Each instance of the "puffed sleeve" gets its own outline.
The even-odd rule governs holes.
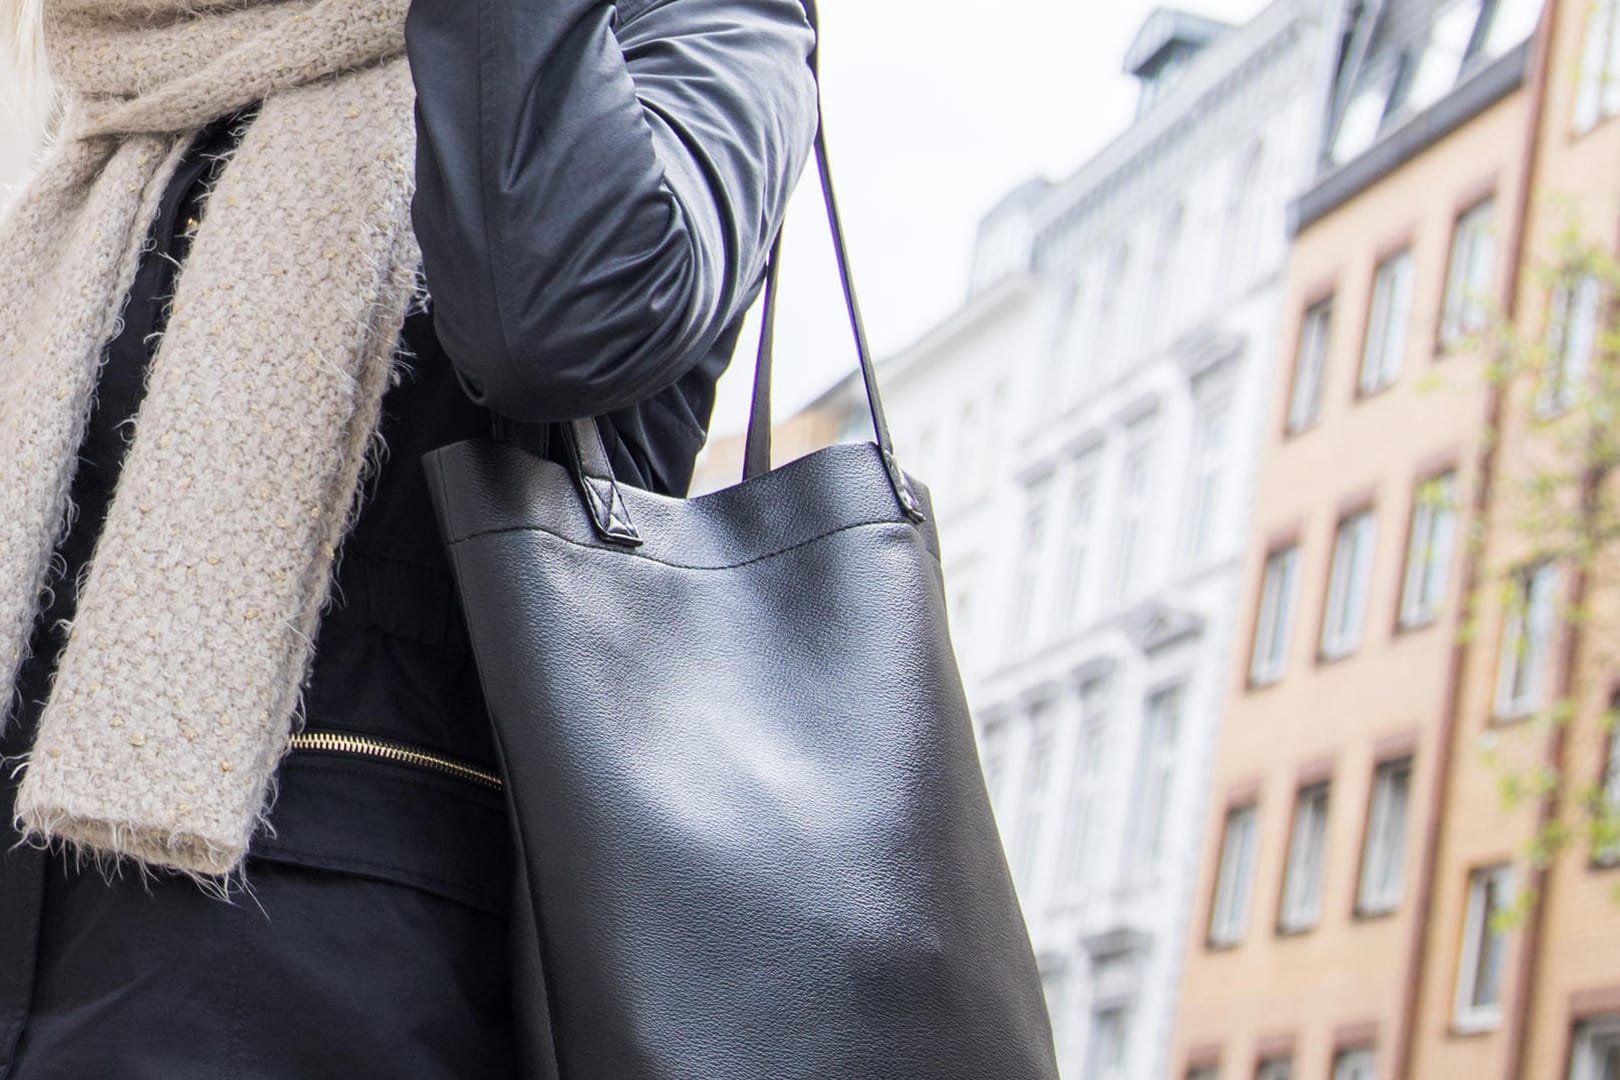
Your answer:
[[[417,187],[413,211],[437,333],[470,397],[498,412],[525,421],[555,421],[621,410],[672,386],[716,348],[757,290],[770,243],[811,149],[816,121],[815,88],[807,60],[814,43],[800,0],[636,0],[617,6],[600,0],[413,0],[405,34],[417,93]]]

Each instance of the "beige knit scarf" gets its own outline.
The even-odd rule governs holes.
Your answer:
[[[407,0],[46,0],[47,55],[68,99],[63,131],[49,159],[0,227],[0,676],[12,687],[42,601],[53,586],[52,551],[71,518],[70,487],[106,344],[115,332],[158,202],[198,126],[257,102],[264,103],[212,192],[176,292],[105,527],[78,593],[78,609],[24,774],[15,814],[26,837],[226,883],[238,872],[296,720],[336,549],[353,518],[418,260],[408,216],[414,155],[411,83],[402,53]]]

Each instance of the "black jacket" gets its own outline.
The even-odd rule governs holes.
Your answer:
[[[323,618],[305,700],[305,728],[389,740],[482,769],[492,769],[487,717],[418,459],[423,452],[489,431],[491,409],[526,421],[598,416],[621,477],[667,493],[684,493],[745,308],[758,292],[768,247],[810,150],[815,121],[814,84],[806,62],[813,38],[796,0],[412,0],[406,43],[418,90],[418,190],[413,212],[431,304],[409,314],[401,338],[404,377],[385,394],[382,432],[389,454],[339,555],[334,603]],[[270,829],[255,837],[250,865],[294,865],[392,882],[494,914],[506,905],[504,812],[497,793],[429,771],[348,755],[296,750],[282,765]],[[58,549],[66,572],[37,623],[4,753],[26,751],[73,606],[72,583],[89,558],[117,479],[127,421],[136,414],[176,271],[205,207],[209,176],[239,127],[233,117],[204,129],[165,196],[117,337],[110,345],[73,492],[79,515]],[[0,868],[0,1078],[27,1017],[27,964],[38,938],[38,860],[14,851]]]

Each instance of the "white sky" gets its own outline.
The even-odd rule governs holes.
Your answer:
[[[1007,190],[1034,174],[1061,178],[1128,125],[1135,107],[1135,81],[1121,72],[1125,49],[1156,4],[1149,0],[1021,0],[1001,8],[976,0],[823,0],[823,94],[834,169],[867,327],[879,357],[904,347],[955,307],[963,296],[977,221]],[[776,416],[782,418],[855,366],[812,167],[799,189],[788,225],[778,335]],[[723,382],[713,430],[721,435],[744,427],[755,336],[751,327],[744,335],[733,370]],[[1265,0],[1187,0],[1188,10],[1238,23],[1263,8]]]

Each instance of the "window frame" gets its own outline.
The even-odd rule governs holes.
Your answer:
[[[1451,584],[1451,570],[1455,556],[1458,520],[1458,470],[1454,467],[1422,478],[1414,486],[1396,627],[1403,632],[1418,629],[1434,624],[1444,608]],[[1425,492],[1443,489],[1443,502],[1425,498]],[[1435,595],[1426,596],[1431,586]],[[1443,537],[1443,545],[1436,537]]]
[[[1557,565],[1549,559],[1519,567],[1513,573],[1513,595],[1509,599],[1509,609],[1504,611],[1498,651],[1496,682],[1493,706],[1493,721],[1509,722],[1533,715],[1544,706],[1558,614],[1560,578]],[[1539,652],[1526,655],[1525,668],[1528,689],[1519,695],[1514,694],[1517,666],[1522,651],[1539,647]],[[1537,619],[1546,621],[1540,640],[1535,636]],[[1544,600],[1546,607],[1537,608]],[[1544,585],[1545,593],[1538,591]]]
[[[1376,565],[1378,535],[1376,507],[1367,506],[1345,513],[1335,529],[1318,641],[1318,662],[1334,662],[1354,655],[1365,643],[1370,596]],[[1346,544],[1351,528],[1356,528],[1358,538],[1346,557]],[[1361,576],[1358,589],[1355,578],[1358,568]],[[1345,627],[1353,614],[1354,627]]]
[[[1485,329],[1489,313],[1488,304],[1497,269],[1496,216],[1496,198],[1494,192],[1476,201],[1457,216],[1454,223],[1442,304],[1438,342],[1441,352],[1450,352],[1462,346],[1473,335]],[[1489,247],[1488,264],[1482,273],[1483,283],[1470,280],[1478,269],[1475,261],[1482,247]]]
[[[1539,419],[1548,420],[1567,412],[1577,402],[1579,390],[1590,377],[1605,319],[1605,300],[1602,281],[1595,274],[1581,273],[1556,286],[1550,299],[1546,335],[1547,364],[1542,371],[1534,410]],[[1584,340],[1584,346],[1579,349],[1579,364],[1571,365],[1571,328],[1578,328],[1582,331],[1574,340]],[[1573,321],[1579,311],[1583,320],[1579,325]],[[1590,323],[1583,321],[1589,312]]]
[[[1007,611],[1005,642],[1010,657],[1022,656],[1041,636],[1035,630],[1040,608],[1041,583],[1045,570],[1046,550],[1051,540],[1053,511],[1052,503],[1054,480],[1050,473],[1046,473],[1025,484],[1019,556],[1013,567],[1015,578]]]
[[[1047,804],[1051,799],[1058,741],[1056,703],[1048,700],[1036,703],[1024,721],[1027,729],[1014,831],[1012,861],[1013,876],[1021,895],[1033,900],[1042,870],[1041,851],[1051,818]]]
[[[1315,427],[1320,421],[1331,342],[1335,296],[1331,293],[1308,305],[1302,314],[1295,346],[1294,363],[1284,427],[1285,436],[1297,436]],[[1309,387],[1309,397],[1302,400],[1303,387]]]
[[[1603,1080],[1605,1067],[1602,1057],[1620,1047],[1620,1013],[1607,1013],[1583,1018],[1574,1025],[1569,1071],[1569,1080]]]
[[[1196,567],[1208,561],[1222,537],[1225,521],[1223,493],[1232,465],[1232,448],[1236,402],[1235,392],[1229,381],[1224,380],[1197,397],[1188,467],[1187,516],[1181,528],[1181,555],[1186,566]],[[1206,443],[1205,436],[1219,418],[1219,438],[1212,444]]]
[[[1255,1080],[1292,1080],[1294,1059],[1292,1053],[1264,1058],[1256,1063]]]
[[[1115,500],[1117,525],[1113,539],[1111,592],[1116,601],[1127,602],[1137,596],[1141,590],[1142,562],[1140,548],[1144,534],[1150,531],[1154,509],[1152,491],[1156,460],[1157,416],[1150,415],[1134,423],[1128,435],[1120,468],[1118,492]],[[1140,489],[1134,488],[1131,483],[1139,469],[1141,479]]]
[[[1069,479],[1062,540],[1062,574],[1058,599],[1060,605],[1059,618],[1054,622],[1063,629],[1071,631],[1081,626],[1087,607],[1088,588],[1096,560],[1098,507],[1101,491],[1100,455],[1094,451],[1076,460],[1073,473]]]
[[[1417,267],[1412,246],[1407,244],[1380,259],[1375,267],[1364,327],[1363,346],[1357,381],[1357,398],[1371,398],[1399,382],[1405,365],[1405,355],[1411,339],[1411,322],[1415,300]]]
[[[1374,767],[1365,821],[1353,914],[1359,919],[1374,918],[1398,911],[1404,895],[1406,858],[1411,817],[1415,756],[1408,754],[1378,762]],[[1393,780],[1385,780],[1397,774],[1404,774],[1399,829],[1391,830],[1389,820],[1390,810],[1387,800],[1393,800],[1385,793],[1393,788]],[[1383,866],[1394,866],[1394,884],[1385,891],[1373,892],[1374,884],[1382,884],[1382,875],[1374,875],[1375,854],[1384,856],[1377,861]],[[1393,837],[1395,850],[1391,853],[1380,846]]]
[[[1106,794],[1104,771],[1107,753],[1108,727],[1107,685],[1099,678],[1088,681],[1079,691],[1078,736],[1070,767],[1070,780],[1064,808],[1062,860],[1058,866],[1058,891],[1071,898],[1085,891],[1091,882],[1096,865],[1091,839],[1097,835],[1101,808]]]
[[[1277,919],[1277,933],[1287,936],[1303,934],[1319,925],[1323,916],[1328,841],[1332,804],[1332,780],[1325,779],[1301,785],[1296,791],[1287,847]]]
[[[1503,978],[1508,966],[1509,934],[1492,930],[1489,924],[1497,911],[1504,909],[1513,903],[1516,887],[1511,863],[1499,863],[1473,868],[1469,873],[1461,946],[1456,973],[1451,1026],[1456,1032],[1471,1033],[1493,1030],[1500,1025],[1503,1014]],[[1479,1005],[1474,999],[1478,988],[1479,968],[1485,947],[1493,936],[1498,939],[1501,952],[1494,991],[1495,1001]],[[1495,894],[1499,902],[1489,907],[1486,895],[1493,885],[1501,891]]]
[[[1593,0],[1586,4],[1587,19],[1582,28],[1580,53],[1571,121],[1572,129],[1576,136],[1587,134],[1620,111],[1620,0]]]
[[[1299,587],[1300,544],[1292,541],[1269,550],[1263,568],[1251,646],[1248,683],[1251,690],[1276,684],[1286,677]],[[1277,591],[1273,591],[1273,563],[1287,559],[1285,575]],[[1273,652],[1262,647],[1268,644],[1276,644]],[[1262,668],[1261,658],[1270,661]],[[1268,599],[1275,599],[1276,604],[1268,603]]]
[[[1377,1057],[1376,1048],[1371,1046],[1347,1046],[1336,1049],[1333,1060],[1331,1076],[1332,1080],[1357,1080],[1361,1077],[1366,1077],[1370,1080],[1377,1080]],[[1366,1071],[1346,1071],[1358,1067]]]
[[[1224,817],[1205,944],[1212,949],[1235,948],[1246,939],[1250,922],[1259,842],[1259,804],[1257,800],[1229,806]],[[1237,866],[1232,866],[1232,874],[1228,876],[1229,862],[1232,852],[1234,821],[1241,819],[1246,835]],[[1223,897],[1230,897],[1231,903],[1223,905]]]
[[[1143,723],[1129,805],[1129,815],[1126,839],[1127,880],[1137,884],[1155,879],[1163,868],[1168,823],[1171,819],[1185,720],[1186,684],[1178,682],[1154,688],[1143,698]],[[1151,840],[1148,851],[1139,850],[1144,840]],[[1151,820],[1151,838],[1142,835]],[[1163,734],[1168,726],[1168,740]]]

